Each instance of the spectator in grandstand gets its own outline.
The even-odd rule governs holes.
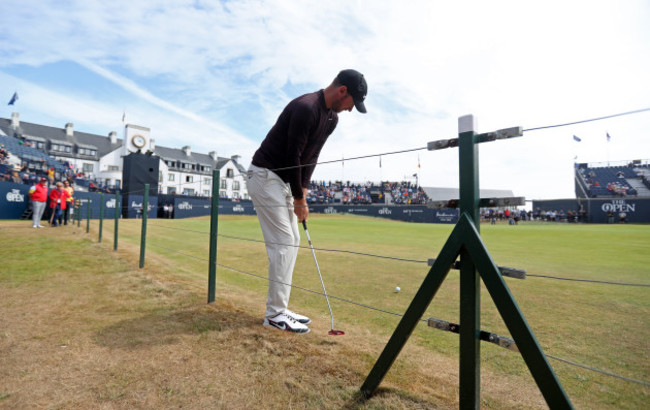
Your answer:
[[[66,206],[63,212],[63,217],[64,225],[67,225],[69,219],[70,211],[72,207],[74,199],[73,197],[74,193],[74,189],[71,185],[67,179],[63,181],[63,189],[68,192],[68,197],[66,200]]]
[[[55,171],[53,167],[50,167],[47,172],[47,175],[50,186],[51,185],[54,183],[55,173]]]
[[[44,226],[40,224],[46,205],[48,195],[47,178],[41,178],[38,184],[36,184],[30,188],[29,192],[29,196],[31,200],[32,206],[32,210],[33,228],[43,228]]]
[[[8,163],[9,154],[7,150],[5,148],[3,144],[0,144],[0,164],[4,164]]]
[[[288,309],[293,271],[300,242],[298,223],[308,219],[307,192],[321,149],[338,124],[338,114],[344,111],[352,111],[354,106],[362,113],[366,112],[364,101],[367,91],[367,84],[362,74],[354,70],[342,70],[328,87],[296,98],[287,105],[253,157],[252,163],[248,171],[248,192],[255,206],[265,241],[269,262],[268,276],[269,286],[264,325],[297,333],[308,333],[311,320]]]
[[[50,217],[50,223],[52,227],[56,227],[61,224],[62,220],[62,213],[67,207],[68,202],[67,201],[69,195],[68,192],[63,189],[63,185],[60,181],[56,183],[56,188],[51,191],[49,195],[50,203],[51,216]]]

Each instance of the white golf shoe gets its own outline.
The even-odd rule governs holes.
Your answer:
[[[307,334],[310,330],[307,326],[297,321],[297,320],[285,313],[281,313],[274,316],[265,318],[263,325],[269,327],[300,334]]]
[[[288,309],[286,309],[284,313],[290,316],[300,323],[307,325],[311,323],[311,319],[310,318],[292,311]]]

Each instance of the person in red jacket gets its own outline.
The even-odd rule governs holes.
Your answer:
[[[48,193],[47,178],[41,178],[39,183],[31,187],[29,191],[29,196],[32,202],[32,208],[33,228],[43,228],[44,226],[40,224],[44,211],[46,207],[48,197]]]
[[[68,192],[63,189],[63,185],[60,181],[56,183],[56,188],[51,191],[49,195],[50,201],[50,207],[51,211],[50,224],[55,227],[62,223],[62,211],[65,211],[67,204],[67,200],[70,196]]]

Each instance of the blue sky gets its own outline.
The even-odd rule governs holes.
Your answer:
[[[339,125],[320,156],[322,161],[422,147],[430,140],[456,137],[458,116],[475,114],[480,132],[520,125],[527,128],[563,123],[650,107],[650,6],[647,1],[551,1],[534,3],[517,1],[286,1],[93,1],[3,0],[0,6],[0,96],[6,99],[1,117],[8,118],[15,110],[23,121],[59,127],[73,121],[76,130],[106,135],[112,131],[123,132],[122,115],[126,111],[126,122],[149,127],[158,144],[178,148],[187,145],[200,152],[217,151],[220,156],[242,155],[245,166],[286,103],[295,96],[325,87],[341,68],[354,68],[364,73],[369,83],[368,114],[342,113]],[[603,121],[528,133],[521,139],[483,144],[480,148],[481,187],[510,190],[529,198],[573,197],[572,164],[576,155],[581,163],[650,158],[650,112]],[[456,187],[459,183],[457,150],[383,156],[381,169],[377,158],[318,166],[314,179],[365,181],[400,180],[419,172],[420,183],[426,186]],[[5,105],[16,90],[20,98],[14,106]],[[607,131],[613,139],[606,143]],[[574,134],[583,140],[575,143]]]

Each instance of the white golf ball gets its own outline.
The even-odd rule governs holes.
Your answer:
[[[395,289],[395,292],[400,292],[401,290],[401,289],[398,285]]]

